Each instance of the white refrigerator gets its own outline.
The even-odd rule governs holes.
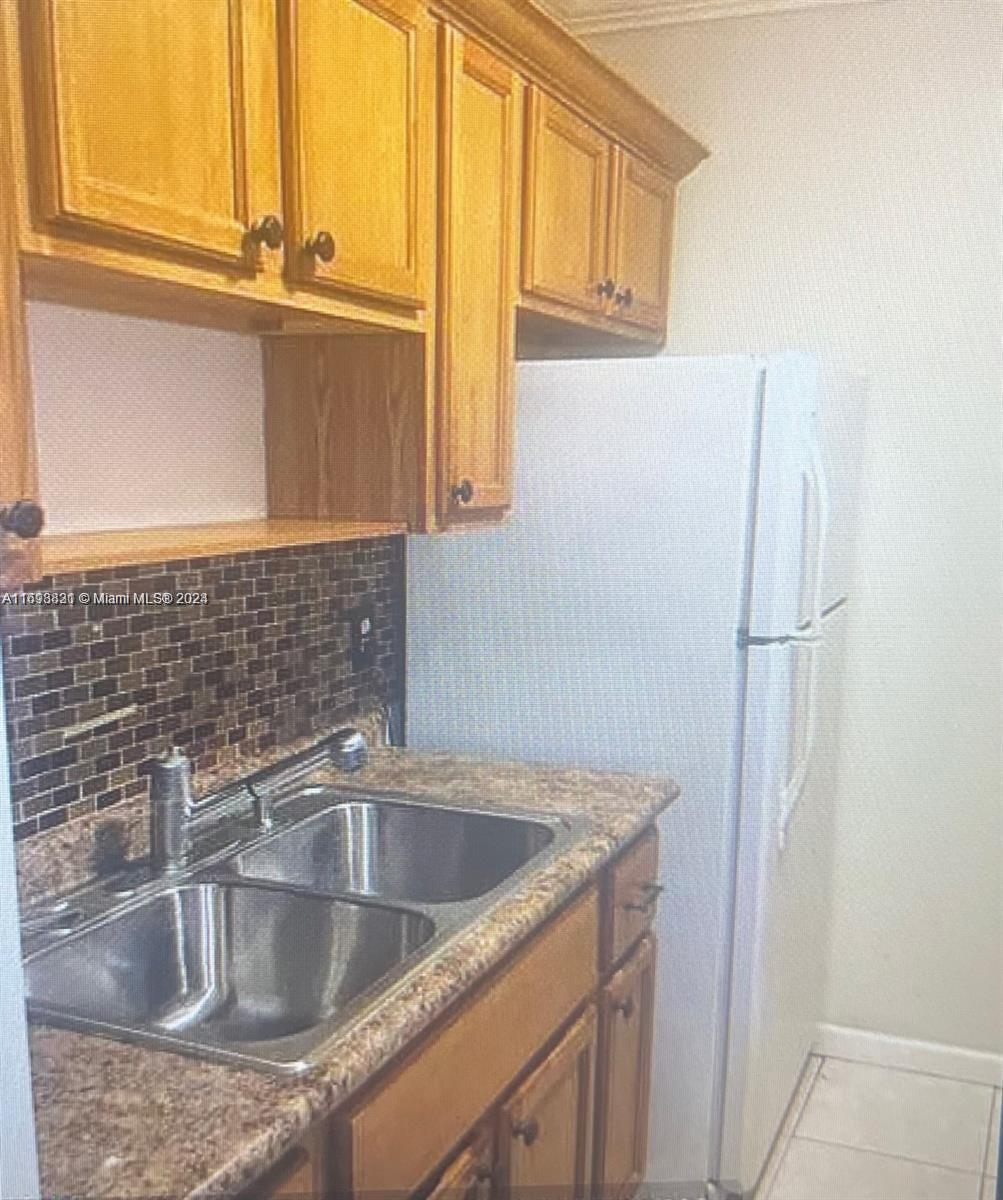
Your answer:
[[[547,763],[671,773],[684,794],[661,818],[661,898],[648,1178],[653,1194],[666,1197],[752,1190],[765,1161],[815,1036],[824,977],[840,635],[847,605],[863,385],[823,369],[811,355],[788,355],[531,363],[519,366],[514,513],[501,528],[408,541],[407,744]]]

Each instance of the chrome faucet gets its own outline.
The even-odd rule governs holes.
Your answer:
[[[274,824],[274,805],[273,798],[270,792],[266,790],[253,787],[251,789],[253,804],[254,819],[258,829],[263,832],[271,831]]]
[[[180,748],[174,747],[168,754],[153,761],[151,772],[150,799],[150,865],[154,875],[171,874],[181,869],[185,864],[190,847],[190,821],[194,806],[192,786],[192,768],[190,760]]]

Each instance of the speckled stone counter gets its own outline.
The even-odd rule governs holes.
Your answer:
[[[364,770],[350,777],[332,771],[319,773],[341,788],[393,790],[446,803],[584,817],[585,832],[564,851],[417,966],[405,983],[334,1037],[323,1050],[321,1065],[302,1076],[281,1078],[68,1031],[32,1026],[31,1034],[36,1119],[43,1189],[45,1196],[139,1198],[230,1196],[240,1192],[284,1153],[317,1120],[333,1111],[403,1050],[445,1010],[518,945],[679,794],[677,786],[666,778],[538,768],[402,750],[377,750]]]

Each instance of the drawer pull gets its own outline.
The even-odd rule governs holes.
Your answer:
[[[27,540],[36,538],[41,532],[45,521],[44,511],[36,502],[26,499],[19,499],[12,504],[0,509],[0,530],[13,534],[19,538]]]
[[[270,250],[278,250],[282,246],[284,235],[284,230],[281,220],[272,213],[263,217],[252,225],[248,232],[248,236],[252,243],[259,247],[263,246]]]
[[[473,500],[474,494],[474,488],[472,482],[468,479],[463,479],[450,490],[450,498],[456,503],[463,505],[469,504]]]
[[[491,1194],[494,1177],[494,1172],[491,1166],[481,1163],[476,1166],[473,1172],[473,1177],[463,1194],[465,1200],[486,1200]]]
[[[613,1003],[612,1007],[614,1012],[622,1015],[625,1021],[630,1021],[635,1009],[635,1005],[633,996],[629,996],[624,999]]]
[[[321,230],[305,242],[304,249],[308,254],[324,263],[330,263],[335,258],[336,248],[333,236],[327,231]]]
[[[520,1120],[513,1125],[512,1130],[513,1137],[520,1138],[527,1147],[532,1146],[539,1136],[539,1121],[534,1117],[527,1120]]]

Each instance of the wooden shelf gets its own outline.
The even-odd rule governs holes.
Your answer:
[[[406,533],[406,525],[393,523],[283,519],[262,519],[220,523],[44,535],[41,540],[42,569],[45,575],[105,568],[225,555],[283,547],[333,543]]]

